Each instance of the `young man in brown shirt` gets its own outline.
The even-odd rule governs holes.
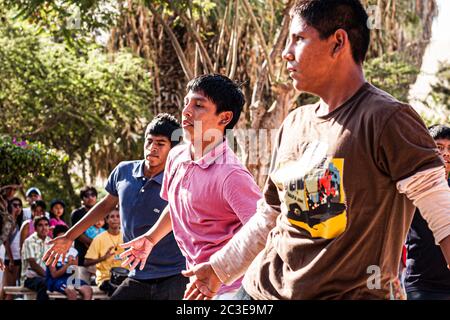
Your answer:
[[[288,42],[283,55],[296,90],[312,93],[322,98],[318,103],[301,107],[289,114],[280,128],[273,154],[270,173],[264,189],[264,199],[259,202],[257,213],[224,248],[212,256],[208,263],[197,265],[185,274],[194,278],[184,297],[189,298],[207,298],[213,296],[221,282],[228,283],[245,273],[239,299],[384,299],[392,297],[402,248],[416,205],[427,221],[448,262],[450,261],[450,191],[444,178],[444,167],[434,142],[421,119],[409,105],[400,102],[388,94],[366,82],[362,67],[370,40],[370,32],[367,26],[368,17],[359,0],[302,0],[294,4]]]

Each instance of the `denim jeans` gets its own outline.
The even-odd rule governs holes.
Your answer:
[[[243,286],[242,285],[234,297],[233,300],[254,300],[245,290]]]
[[[130,278],[125,279],[119,287],[115,291],[111,297],[111,300],[182,300],[186,287],[190,279],[180,274],[177,275],[157,279],[141,280]]]

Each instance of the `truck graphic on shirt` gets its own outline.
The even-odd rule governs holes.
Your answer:
[[[342,184],[342,179],[343,159],[332,159],[323,163],[323,167],[314,168],[303,177],[292,180],[285,186],[286,191],[285,202],[288,210],[287,215],[289,221],[295,225],[304,229],[310,233],[313,237],[333,238],[340,234],[344,231],[346,224],[346,213],[345,196]]]

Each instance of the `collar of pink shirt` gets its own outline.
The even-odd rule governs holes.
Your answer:
[[[205,154],[204,156],[197,160],[192,160],[191,151],[192,144],[189,142],[186,147],[184,151],[179,156],[180,162],[186,162],[193,163],[197,165],[203,169],[207,169],[210,165],[215,164],[237,164],[237,157],[234,156],[232,149],[228,146],[228,142],[225,137],[222,142],[217,145],[212,149]]]

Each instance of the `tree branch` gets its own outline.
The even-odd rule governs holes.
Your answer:
[[[261,45],[265,54],[268,67],[269,75],[269,80],[274,79],[273,74],[272,64],[270,60],[270,56],[269,52],[261,27],[259,26],[255,16],[251,7],[248,1],[249,0],[242,0],[246,9],[250,16],[253,25],[256,30],[257,35],[260,41],[260,45]]]
[[[176,37],[169,26],[168,25],[161,16],[156,10],[153,6],[150,1],[146,3],[148,3],[148,7],[149,9],[157,20],[163,27],[165,31],[168,35],[174,48],[183,70],[187,79],[190,80],[193,78],[193,73],[191,69],[190,68],[182,49]]]
[[[215,69],[214,68],[212,62],[208,53],[202,41],[198,32],[193,28],[188,19],[185,15],[172,5],[173,9],[178,15],[188,30],[188,32],[192,34],[195,40],[198,45],[200,53],[202,57],[206,64],[206,68],[208,72],[208,73]]]
[[[226,22],[228,15],[228,13],[230,10],[231,3],[228,3],[226,7],[223,20],[219,37],[218,48],[217,46],[216,56],[217,58],[214,64],[214,72],[218,72],[219,68],[220,59],[222,48],[223,48],[225,31]]]

